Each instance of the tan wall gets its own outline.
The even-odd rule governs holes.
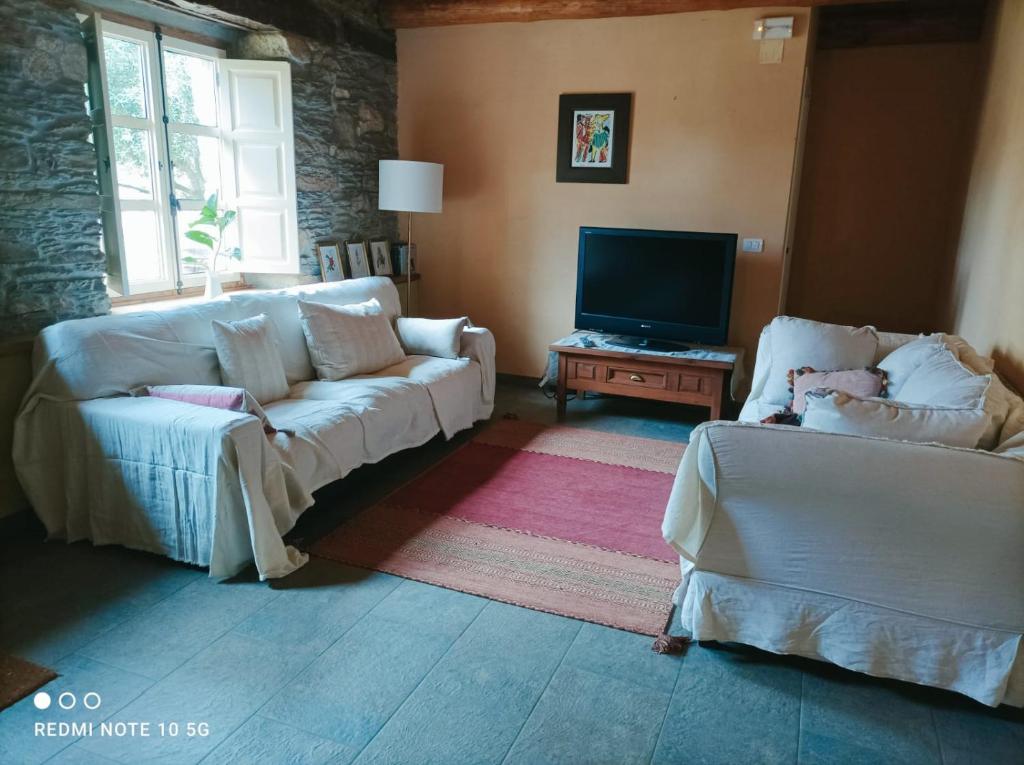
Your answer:
[[[1004,0],[995,10],[991,64],[972,165],[957,260],[952,309],[954,328],[982,351],[994,354],[1000,371],[1019,389],[1024,390],[1024,41],[1024,1]]]
[[[11,455],[14,417],[31,379],[31,343],[27,341],[12,341],[0,344],[0,434],[0,518],[28,508],[28,503],[15,477]]]
[[[401,157],[445,163],[444,214],[416,216],[418,250],[426,315],[467,314],[496,333],[500,371],[535,376],[542,368],[547,344],[573,329],[577,235],[581,225],[721,231],[765,239],[765,253],[738,257],[730,340],[753,350],[761,326],[777,313],[783,258],[783,245],[806,49],[808,12],[774,8],[619,19],[468,26],[399,31],[398,38],[399,80],[399,138]],[[555,183],[558,99],[563,92],[634,92],[630,183],[621,185]],[[767,15],[797,15],[797,36],[787,42],[783,64],[759,65],[758,44],[751,39],[754,19]]]
[[[806,143],[786,312],[818,320],[853,325],[871,324],[887,330],[914,332],[941,329],[960,220],[965,171],[973,126],[982,46],[976,43],[870,47],[816,51]]]

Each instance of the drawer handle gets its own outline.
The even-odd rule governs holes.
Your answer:
[[[644,378],[638,374],[630,374],[629,380],[635,382],[640,382],[640,383],[644,382]]]

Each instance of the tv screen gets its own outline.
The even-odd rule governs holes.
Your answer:
[[[737,237],[733,234],[683,232],[584,227],[580,228],[576,317],[576,328],[631,335],[635,337],[722,345],[727,341],[729,314]]]

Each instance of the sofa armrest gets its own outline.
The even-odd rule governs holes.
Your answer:
[[[859,600],[918,614],[994,627],[1024,629],[1024,522],[1024,461],[981,451],[743,423],[712,423],[695,430],[677,476],[662,529],[667,541],[698,569]]]
[[[293,521],[287,471],[254,415],[152,397],[116,397],[74,402],[37,401],[17,421],[14,456],[19,479],[51,535],[138,547],[209,567],[212,576],[230,576],[255,559],[261,578],[282,576],[305,562],[305,556],[285,546],[280,536]]]
[[[494,336],[488,329],[481,327],[467,327],[463,330],[459,355],[477,362],[481,366],[482,397],[485,404],[493,404],[496,381],[496,364],[495,360],[496,346]]]

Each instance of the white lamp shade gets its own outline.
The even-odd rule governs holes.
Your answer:
[[[398,160],[380,160],[379,165],[379,209],[394,211],[424,213],[440,213],[442,208],[443,165],[435,163]]]

